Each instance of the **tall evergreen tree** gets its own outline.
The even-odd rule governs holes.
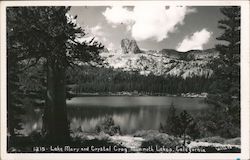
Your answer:
[[[85,41],[80,43],[78,39],[85,35],[85,31],[74,23],[76,17],[72,17],[68,15],[69,7],[7,7],[8,21],[8,28],[11,34],[15,35],[15,39],[13,41],[16,43],[16,47],[20,50],[18,61],[34,59],[33,63],[27,65],[30,66],[34,66],[41,58],[45,58],[47,81],[46,105],[43,120],[43,132],[50,141],[50,142],[63,143],[67,141],[69,137],[69,132],[66,108],[66,101],[65,72],[68,66],[74,65],[78,61],[88,62],[91,61],[97,61],[100,59],[98,55],[99,50],[103,47],[92,39],[89,43]]]
[[[173,103],[174,102],[172,102],[168,111],[166,122],[165,126],[163,126],[162,131],[170,135],[178,136],[179,134],[179,128],[176,126],[179,126],[179,120],[177,115],[176,114],[176,109]]]
[[[240,20],[240,7],[236,6],[226,7],[221,8],[221,13],[226,17],[219,21],[219,25],[218,27],[224,31],[222,35],[216,39],[221,41],[222,43],[216,46],[216,48],[219,52],[219,57],[213,62],[212,67],[214,71],[213,77],[214,81],[211,87],[211,93],[209,96],[209,101],[215,105],[219,111],[223,113],[220,117],[225,119],[217,120],[218,128],[224,129],[227,128],[227,132],[223,132],[229,134],[228,137],[238,136],[230,134],[230,129],[231,130],[234,130],[240,127]],[[237,127],[232,129],[232,126]]]
[[[186,138],[187,132],[191,125],[191,122],[193,122],[193,117],[185,110],[181,112],[179,116],[179,120],[180,124],[179,125],[180,131],[180,135],[183,136],[183,144],[185,147],[186,143]]]

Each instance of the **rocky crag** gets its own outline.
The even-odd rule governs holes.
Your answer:
[[[121,47],[122,51],[124,54],[133,53],[133,54],[137,53],[141,53],[141,51],[138,46],[136,41],[132,39],[133,40],[127,39],[122,39],[121,42]]]
[[[151,50],[145,51],[140,49],[137,44],[135,40],[123,39],[121,42],[121,51],[114,51],[104,52],[100,54],[104,59],[104,61],[107,65],[107,67],[111,67],[115,69],[121,69],[125,71],[136,71],[144,75],[148,75],[150,74],[168,76],[166,75],[176,76],[180,76],[184,78],[195,76],[211,76],[213,72],[208,66],[214,58],[218,57],[218,53],[215,49],[199,50],[192,50],[185,52],[179,52],[175,50],[171,49],[163,49],[159,51]]]

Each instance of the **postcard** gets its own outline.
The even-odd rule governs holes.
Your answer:
[[[249,159],[249,61],[249,2],[245,1],[2,1],[1,7],[1,159],[5,160],[16,159],[24,160],[39,159],[89,159],[134,160],[143,159],[147,160],[164,159],[245,160]]]

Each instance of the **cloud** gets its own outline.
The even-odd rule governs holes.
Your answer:
[[[107,18],[105,19],[109,22],[108,23],[112,24],[112,27],[117,27],[117,25],[122,24],[128,24],[126,25],[133,23],[133,12],[129,11],[128,9],[121,6],[113,6],[115,7],[107,8],[106,8],[105,12],[102,14]]]
[[[78,37],[77,39],[80,43],[85,42],[90,42],[94,37],[94,41],[100,42],[101,43],[105,45],[105,44],[109,44],[109,42],[107,38],[106,37],[107,35],[108,34],[103,31],[103,26],[102,28],[101,24],[99,24],[93,27],[90,27],[86,26],[85,29],[87,34],[86,35],[82,37]]]
[[[91,28],[90,27],[90,32],[95,36],[103,36],[104,34],[104,32],[102,30],[101,24],[100,26],[99,24],[95,26]]]
[[[91,35],[91,37],[95,37],[95,41],[98,41],[103,43],[107,42],[107,37],[106,39],[107,33],[104,33],[102,29],[103,29],[101,25],[99,24],[91,28],[89,28],[89,31]]]
[[[152,6],[146,5],[141,6],[135,6],[133,10],[129,10],[126,8],[119,6],[120,7],[114,6],[116,7],[106,8],[103,14],[105,17],[108,23],[112,24],[113,27],[116,27],[122,23],[127,25],[127,29],[131,31],[132,37],[139,41],[148,40],[146,39],[151,39],[155,40],[159,42],[168,37],[168,34],[176,31],[178,25],[183,25],[185,16],[188,14],[196,11],[195,9],[187,7],[171,7],[173,6],[167,8],[161,5]]]
[[[92,36],[93,37],[95,37],[95,40],[100,42],[109,50],[113,50],[115,49],[115,45],[106,38],[107,34],[108,33],[103,32],[103,26],[102,28],[101,24],[99,24],[89,29]]]
[[[111,42],[107,45],[106,45],[108,50],[115,50],[115,47],[113,43]]]
[[[201,50],[203,49],[203,45],[207,43],[209,40],[212,34],[212,32],[207,31],[207,29],[203,28],[205,29],[203,29],[199,31],[194,32],[191,37],[186,36],[182,42],[178,44],[178,46],[176,48],[177,51],[181,51],[184,52],[189,50],[193,50],[196,49]]]

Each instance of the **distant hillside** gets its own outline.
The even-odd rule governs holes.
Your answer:
[[[179,52],[175,50],[171,49],[163,49],[160,51],[156,51],[152,50],[148,51],[141,51],[137,45],[135,40],[130,40],[126,39],[121,41],[121,47],[122,51],[110,51],[101,53],[101,56],[104,58],[104,62],[108,65],[106,66],[117,69],[121,69],[125,71],[138,71],[140,74],[145,75],[153,74],[156,75],[165,75],[180,76],[184,78],[196,76],[210,76],[213,72],[208,66],[209,62],[218,56],[218,52],[214,49],[200,50],[192,50],[185,52]]]

